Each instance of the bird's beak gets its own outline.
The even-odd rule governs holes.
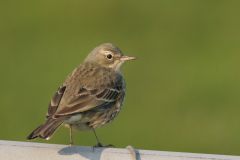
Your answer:
[[[137,57],[123,56],[119,59],[122,61],[132,60],[139,59]]]

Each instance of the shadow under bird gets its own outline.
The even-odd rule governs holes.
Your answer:
[[[116,46],[110,43],[106,43],[96,48],[88,54],[87,58],[76,68],[70,74],[59,88],[50,102],[46,117],[47,121],[32,132],[27,138],[27,140],[32,140],[38,137],[49,140],[60,125],[64,125],[70,128],[70,145],[73,145],[72,136],[72,129],[78,131],[93,131],[99,143],[93,147],[104,147],[96,135],[95,129],[110,123],[114,120],[122,108],[125,98],[126,86],[124,78],[120,71],[121,67],[125,61],[137,59],[136,57],[125,56]],[[107,146],[113,146],[112,144]]]

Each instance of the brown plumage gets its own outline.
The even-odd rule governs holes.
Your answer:
[[[107,43],[109,44],[104,44],[96,48],[90,53],[83,63],[78,66],[66,79],[57,91],[50,102],[46,117],[47,121],[31,133],[27,138],[28,141],[39,137],[45,139],[49,139],[61,124],[70,127],[70,135],[71,133],[71,129],[79,131],[86,131],[93,130],[97,138],[94,128],[99,128],[109,123],[111,123],[118,114],[124,102],[126,87],[124,78],[120,71],[121,65],[127,60],[137,59],[134,57],[128,57],[122,54],[122,53],[115,45]],[[101,147],[102,145],[98,138],[98,145],[95,147]],[[72,137],[70,143],[72,146]]]

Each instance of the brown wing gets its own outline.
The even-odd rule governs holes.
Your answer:
[[[87,110],[91,109],[95,107],[107,105],[112,102],[117,100],[120,95],[122,98],[125,93],[125,83],[124,79],[122,75],[109,69],[101,69],[101,66],[97,66],[91,63],[83,63],[77,67],[66,79],[63,84],[58,90],[49,105],[47,117],[51,117],[55,118],[61,115],[67,115],[79,112],[83,112]]]
[[[53,97],[49,104],[49,105],[46,118],[47,119],[53,115],[56,111],[61,100],[66,88],[66,86],[60,86],[57,91],[56,93]]]
[[[115,86],[117,87],[104,89],[105,88],[97,89],[91,89],[81,88],[78,95],[76,95],[74,99],[65,107],[55,113],[57,114],[53,115],[56,117],[59,115],[66,115],[75,113],[79,112],[83,112],[92,108],[100,106],[108,105],[108,104],[117,100],[120,95],[122,98],[122,94],[125,94],[125,92],[122,87],[123,86]]]

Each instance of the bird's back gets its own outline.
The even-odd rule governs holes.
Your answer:
[[[65,88],[63,95],[61,99],[58,104],[59,104],[55,111],[54,115],[68,115],[79,112],[83,112],[100,106],[107,105],[111,102],[116,101],[119,97],[120,94],[122,98],[125,96],[125,91],[126,87],[124,77],[118,72],[111,70],[113,69],[103,67],[97,64],[91,63],[84,63],[84,62],[78,66],[66,79],[60,88]],[[83,107],[73,107],[77,105]],[[107,94],[103,95],[105,91]]]

